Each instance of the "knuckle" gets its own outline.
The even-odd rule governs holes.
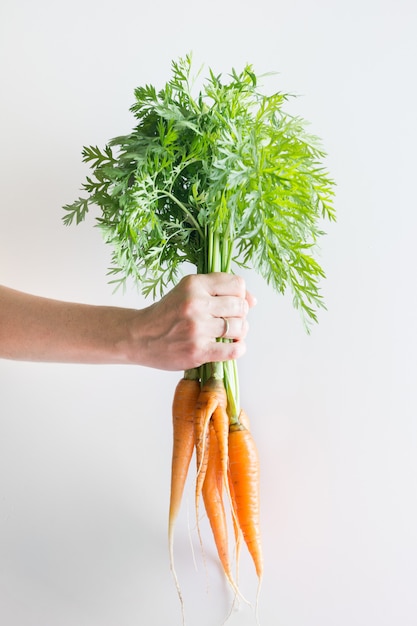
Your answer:
[[[182,322],[183,332],[184,335],[187,339],[187,343],[194,347],[198,343],[199,337],[199,325],[197,321],[194,317],[192,313],[193,308],[192,304],[186,306],[184,313]]]
[[[183,277],[180,281],[179,286],[181,290],[185,297],[191,297],[193,293],[194,294],[196,287],[196,275],[187,275]]]
[[[187,352],[188,356],[194,367],[198,367],[204,363],[209,362],[209,356],[207,347],[204,343],[199,337],[196,337],[194,342],[191,343]]]
[[[189,294],[184,296],[178,306],[178,312],[179,316],[184,322],[192,327],[195,323],[195,319],[200,316],[201,304],[192,294]]]
[[[249,310],[249,306],[247,301],[246,298],[242,298],[244,299],[241,299],[241,312],[243,317],[247,317],[245,316],[247,315]]]
[[[248,312],[248,304],[245,298],[236,297],[238,298],[235,298],[235,316],[242,319],[247,317]]]
[[[206,313],[210,304],[210,298],[202,291],[200,281],[201,275],[189,275],[182,278],[180,283],[181,287],[181,296],[179,302],[179,314],[184,318],[200,317]]]
[[[184,324],[191,329],[193,326],[194,322],[193,318],[195,313],[195,304],[194,300],[191,296],[189,297],[185,297],[181,302],[179,306],[179,310],[178,312]]]
[[[241,276],[237,275],[232,275],[233,284],[236,290],[236,293],[242,297],[245,298],[246,290],[245,282],[243,278]]]

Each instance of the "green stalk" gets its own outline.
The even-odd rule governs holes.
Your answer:
[[[230,422],[234,424],[239,421],[240,409],[240,393],[238,373],[238,369],[236,360],[224,362],[224,382],[228,399],[229,415]],[[223,262],[222,271],[226,272],[230,272],[233,245],[230,233],[230,223],[229,221],[223,241],[223,251],[222,258]]]
[[[238,374],[237,364],[236,360],[226,361],[223,365],[224,369],[224,381],[228,402],[228,411],[230,424],[234,424],[239,423],[240,407],[240,398]]]
[[[208,246],[208,272],[221,272],[222,270],[219,235],[209,226],[208,233],[209,231]],[[219,379],[224,379],[224,368],[222,362],[215,362],[211,364],[211,375]]]
[[[156,195],[160,197],[166,197],[170,199],[177,204],[186,215],[189,221],[195,228],[199,235],[203,238],[203,233],[199,224],[197,220],[193,215],[189,209],[181,202],[170,192],[165,189],[162,191],[158,191]]]
[[[200,370],[200,368],[193,368],[191,369],[185,370],[184,374],[184,378],[188,380],[200,380],[201,375]]]
[[[232,252],[233,245],[230,236],[230,227],[228,224],[225,234],[221,237],[217,231],[210,227],[208,233],[208,245],[207,249],[208,263],[208,272],[230,272]],[[237,365],[236,360],[220,362],[211,364],[212,368],[212,373],[215,377],[222,378],[225,386],[228,403],[228,410],[230,423],[235,423],[239,421],[240,405],[240,398]],[[218,341],[226,342],[231,340],[218,338]]]

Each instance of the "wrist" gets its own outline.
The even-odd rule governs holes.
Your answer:
[[[114,345],[115,355],[119,362],[123,364],[144,365],[148,365],[147,352],[147,346],[148,344],[145,319],[144,310],[129,309],[120,321],[117,333],[117,338]]]

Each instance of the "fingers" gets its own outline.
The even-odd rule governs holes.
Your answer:
[[[222,273],[205,275],[209,280],[206,287],[211,289],[210,311],[214,319],[213,331],[216,338],[225,338],[237,341],[244,339],[248,331],[248,323],[246,319],[249,309],[256,305],[256,300],[252,294],[246,290],[245,282],[241,277]]]
[[[178,297],[181,302],[181,309],[183,315],[209,324],[209,334],[215,338],[224,335],[225,319],[229,320],[230,330],[225,334],[229,338],[238,339],[246,334],[247,330],[244,324],[235,321],[245,319],[250,308],[256,304],[256,300],[246,289],[244,280],[239,276],[226,273],[211,273],[209,274],[198,274],[190,275],[182,279],[176,290]]]
[[[246,294],[246,289],[244,280],[239,276],[233,274],[220,272],[214,272],[212,273],[199,275],[202,284],[211,296],[234,296],[245,299]]]
[[[244,299],[246,300],[249,308],[252,308],[256,303],[256,298],[251,293],[246,290],[244,279],[240,276],[228,273],[217,272],[201,275],[199,277],[211,296],[232,296]]]
[[[214,272],[209,274],[201,274],[186,277],[191,281],[191,289],[195,288],[198,282],[198,288],[203,290],[208,297],[208,308],[212,316],[226,318],[245,317],[250,309],[256,304],[256,299],[251,293],[246,290],[245,282],[242,277],[233,274],[227,273]]]
[[[239,341],[227,342],[215,342],[211,343],[208,349],[203,362],[222,362],[239,358],[245,354],[246,350],[246,344],[244,340],[237,340]]]
[[[221,318],[229,319],[236,318],[244,318],[247,316],[249,309],[249,304],[245,297],[231,296],[212,296],[210,299],[208,311],[213,318],[217,318],[221,322]],[[221,324],[217,324],[217,327],[220,328]]]

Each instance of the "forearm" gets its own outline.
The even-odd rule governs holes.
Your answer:
[[[31,295],[0,286],[0,358],[31,361],[89,363],[123,363],[130,362],[129,348],[131,320],[139,315],[138,311],[122,308],[63,302]]]
[[[195,275],[186,277],[159,301],[140,310],[125,308],[64,302],[31,295],[0,286],[0,357],[16,360],[94,364],[134,364],[168,370],[184,370],[197,367],[205,363],[239,358],[245,351],[244,339],[247,331],[246,313],[255,301],[246,291],[243,280],[231,275],[214,273],[209,275]],[[225,343],[216,341],[219,336],[230,340]],[[223,333],[227,326],[227,336]]]

